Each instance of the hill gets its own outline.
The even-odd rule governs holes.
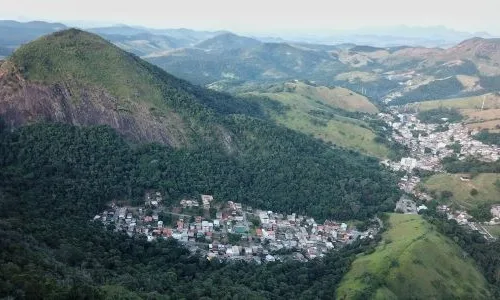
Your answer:
[[[376,135],[370,128],[367,122],[361,120],[364,114],[372,114],[378,112],[377,107],[370,102],[367,98],[344,88],[337,87],[333,88],[311,85],[303,82],[295,81],[258,88],[254,87],[248,89],[255,90],[247,94],[260,97],[269,98],[283,104],[285,109],[278,113],[270,111],[270,115],[277,123],[306,134],[311,134],[315,137],[340,146],[355,149],[366,154],[382,158],[387,157],[389,151],[385,145],[375,142]]]
[[[383,240],[373,253],[358,257],[353,263],[350,270],[343,279],[337,292],[337,299],[445,299],[449,298],[458,299],[490,299],[487,282],[478,270],[474,262],[469,258],[464,258],[461,249],[448,238],[437,232],[435,228],[420,216],[416,215],[390,214],[388,229],[383,235]]]
[[[149,33],[140,33],[131,35],[109,34],[99,34],[104,38],[108,40],[117,46],[126,51],[134,54],[140,56],[150,55],[152,53],[160,52],[178,48],[185,46],[185,42],[168,36],[160,35],[156,35]]]
[[[488,93],[483,95],[475,96],[443,100],[437,100],[425,101],[410,105],[409,107],[420,111],[424,111],[440,107],[451,108],[456,108],[465,118],[465,122],[470,129],[477,130],[487,129],[493,132],[498,132],[500,125],[499,115],[500,109],[500,97],[498,93]]]
[[[275,82],[294,79],[315,80],[323,83],[327,77],[331,78],[329,74],[345,69],[342,65],[330,52],[312,49],[296,45],[292,45],[285,43],[261,43],[249,47],[236,49],[224,49],[220,51],[208,52],[191,51],[187,49],[144,57],[150,62],[168,70],[177,76],[195,83],[205,85],[228,79],[236,81],[241,80],[246,82],[251,81],[262,83]]]
[[[195,45],[195,47],[207,50],[212,50],[216,51],[229,50],[254,47],[260,45],[261,43],[260,41],[250,38],[236,35],[231,33],[223,33],[225,34],[218,35],[212,38],[203,41]]]
[[[469,210],[480,206],[483,204],[495,204],[499,202],[498,196],[500,193],[500,188],[495,184],[500,178],[500,174],[486,173],[482,173],[475,176],[469,181],[460,180],[461,174],[441,174],[433,175],[424,182],[424,187],[429,191],[435,193],[437,197],[442,197],[444,191],[448,191],[452,193],[450,197],[442,199],[445,202],[451,203]],[[474,189],[478,192],[474,195],[470,193]]]
[[[189,84],[170,75],[111,44],[98,36],[74,29],[70,29],[47,36],[25,45],[17,50],[1,67],[0,83],[2,87],[0,107],[0,113],[5,114],[5,121],[14,127],[29,122],[47,120],[82,125],[90,125],[105,124],[117,129],[123,134],[137,141],[157,141],[175,146],[189,145],[193,136],[204,135],[203,131],[210,130],[210,124],[196,125],[193,116],[202,117],[203,103],[214,107],[224,102],[224,110],[234,108],[252,107],[258,112],[258,106],[247,103],[242,104],[240,100],[222,94],[211,92]]]
[[[329,88],[329,87],[314,85],[299,81],[294,81],[281,84],[270,85],[272,86],[265,88],[259,93],[272,98],[273,95],[286,97],[294,95],[301,98],[301,102],[317,102],[347,111],[352,112],[357,112],[371,114],[378,113],[379,109],[364,96],[344,88],[338,87]]]

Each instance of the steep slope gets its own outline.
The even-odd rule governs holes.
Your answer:
[[[463,256],[460,248],[449,239],[436,231],[436,229],[421,217],[416,215],[391,214],[387,230],[383,235],[383,240],[374,253],[359,257],[353,263],[350,270],[343,279],[337,292],[337,299],[491,299],[486,280],[471,259]]]
[[[77,30],[71,29],[47,36],[21,47],[0,68],[0,111],[8,125],[17,126],[29,122],[44,120],[63,122],[79,125],[105,124],[115,128],[127,136],[139,141],[156,141],[176,146],[189,145],[194,136],[216,135],[221,129],[216,129],[206,122],[202,125],[196,125],[197,120],[210,113],[204,111],[204,104],[215,106],[219,103],[223,103],[224,109],[239,103],[237,99],[204,90],[177,79],[146,63],[135,56],[121,50],[98,36]],[[246,107],[242,105],[237,110]]]

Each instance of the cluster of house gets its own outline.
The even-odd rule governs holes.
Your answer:
[[[411,157],[416,161],[400,161],[399,168],[410,170],[416,167],[421,169],[438,171],[440,168],[440,161],[445,157],[455,155],[460,159],[472,156],[484,161],[497,161],[500,157],[500,147],[492,145],[488,145],[474,139],[473,136],[476,132],[472,132],[464,125],[460,123],[446,123],[445,130],[436,130],[439,124],[426,124],[419,121],[415,114],[398,114],[398,121],[389,121],[389,125],[394,129],[392,138],[396,141],[404,145],[408,146],[411,152]],[[459,153],[451,146],[456,143],[460,144]],[[399,166],[395,163],[394,168]]]
[[[486,239],[491,241],[497,239],[493,235],[489,233],[487,229],[480,223],[471,221],[472,217],[465,211],[456,210],[452,210],[449,206],[445,205],[441,205],[437,207],[437,211],[438,211],[447,215],[448,220],[454,220],[460,225],[468,226],[471,230],[476,231],[483,235]],[[500,206],[493,206],[491,210],[493,217],[491,221],[483,223],[486,225],[496,225],[498,220],[500,220]]]
[[[285,250],[287,257],[299,260],[306,260],[324,256],[327,251],[351,242],[358,238],[372,238],[378,231],[378,227],[373,227],[364,232],[359,232],[345,224],[329,221],[319,224],[312,218],[294,214],[286,215],[269,211],[255,210],[250,207],[245,207],[240,203],[230,201],[215,204],[211,195],[201,195],[201,204],[205,209],[216,208],[215,216],[210,217],[196,216],[174,213],[162,206],[161,192],[146,193],[144,207],[128,207],[111,204],[109,209],[94,217],[94,221],[100,221],[107,225],[112,223],[117,231],[125,232],[130,236],[137,235],[145,235],[149,242],[159,238],[173,238],[184,244],[192,251],[201,252],[206,255],[208,259],[237,259],[261,262],[269,262],[283,259],[284,254],[280,255],[280,250]],[[182,208],[200,207],[200,201],[183,199],[178,203]],[[166,214],[174,215],[176,220],[168,219],[172,222],[167,223],[161,217]]]
[[[472,156],[484,161],[495,161],[499,159],[500,155],[500,148],[496,146],[483,144],[479,141],[473,139],[474,132],[470,132],[469,129],[460,123],[445,123],[444,130],[437,130],[439,125],[422,123],[417,119],[416,114],[408,113],[400,113],[396,110],[393,110],[389,113],[380,113],[378,117],[388,123],[393,129],[393,134],[391,138],[395,141],[404,145],[410,149],[410,156],[402,158],[400,161],[393,161],[387,160],[380,162],[395,171],[405,171],[409,173],[416,168],[424,170],[440,172],[443,170],[441,162],[443,158],[455,155],[458,159],[462,160],[467,157]],[[412,194],[423,200],[431,200],[432,197],[416,188],[420,180],[417,176],[405,176],[400,179],[399,185],[400,189],[407,193]],[[456,142],[460,145],[457,149]]]

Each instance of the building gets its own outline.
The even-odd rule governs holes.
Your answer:
[[[408,157],[404,157],[406,158],[402,158],[400,162],[402,168],[407,169],[405,170],[410,171],[414,169],[417,165],[417,160],[414,158]]]

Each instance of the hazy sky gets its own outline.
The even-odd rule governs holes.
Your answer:
[[[500,34],[500,23],[498,15],[500,11],[500,0],[481,0],[467,1],[465,6],[461,0],[363,0],[308,0],[304,1],[282,0],[162,0],[142,0],[138,1],[116,0],[0,0],[0,18],[25,20],[36,19],[63,21],[85,20],[111,24],[120,23],[153,27],[173,28],[184,27],[198,29],[225,29],[240,32],[276,32],[301,29],[305,31],[354,29],[373,26],[380,27],[404,24],[414,26],[426,26],[441,25],[460,30],[472,32],[477,31],[487,31],[494,34]]]

